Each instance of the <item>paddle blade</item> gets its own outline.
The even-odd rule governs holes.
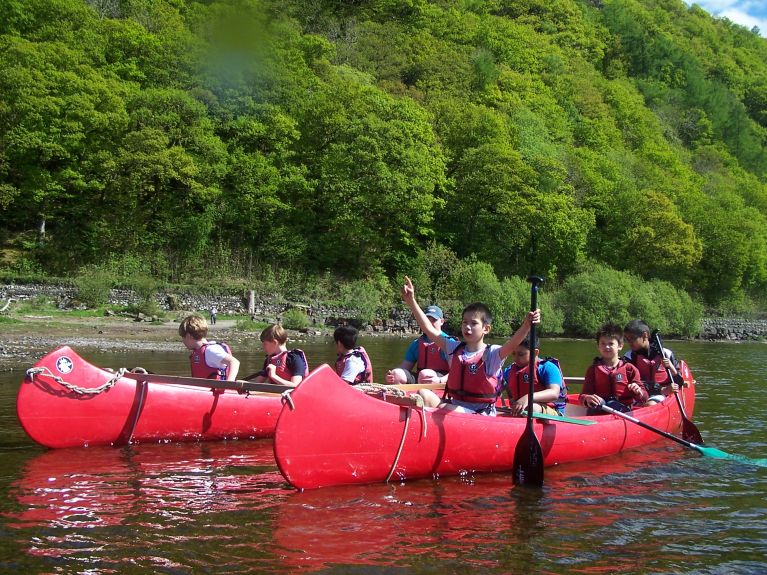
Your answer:
[[[544,467],[543,462],[543,456],[540,444],[532,428],[532,424],[528,424],[525,431],[520,438],[516,446],[514,455],[513,476],[514,484],[535,487],[541,487],[543,484]]]
[[[739,455],[734,455],[715,448],[698,446],[692,446],[704,456],[719,459],[725,459],[735,461],[749,465],[761,467],[767,467],[767,459],[754,459]]]
[[[702,445],[705,443],[696,425],[691,421],[687,419],[683,418],[682,423],[682,435],[683,439],[690,442],[698,445]]]

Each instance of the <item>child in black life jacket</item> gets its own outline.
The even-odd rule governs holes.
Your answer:
[[[264,352],[268,355],[265,359],[263,369],[257,373],[253,381],[258,382],[265,382],[296,387],[308,374],[308,364],[303,350],[299,349],[287,350],[287,331],[279,324],[272,324],[262,331],[260,338]]]
[[[232,354],[228,345],[222,342],[207,341],[208,325],[205,319],[197,315],[192,315],[187,317],[180,323],[178,332],[185,347],[190,350],[190,360],[192,377],[235,381],[241,363]]]

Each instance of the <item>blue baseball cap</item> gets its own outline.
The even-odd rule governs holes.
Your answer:
[[[437,305],[428,306],[425,310],[425,315],[437,319],[443,319],[443,311]]]

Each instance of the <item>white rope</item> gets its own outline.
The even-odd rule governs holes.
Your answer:
[[[79,395],[96,395],[104,392],[114,386],[117,382],[128,370],[124,368],[120,368],[109,380],[100,386],[95,388],[85,388],[68,382],[52,373],[47,367],[37,367],[26,370],[26,375],[30,380],[34,380],[38,376],[44,376],[50,378],[63,387]]]

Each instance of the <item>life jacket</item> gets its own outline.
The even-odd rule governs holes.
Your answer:
[[[361,358],[365,367],[363,371],[358,373],[351,385],[355,385],[359,383],[372,383],[373,379],[372,364],[366,351],[363,346],[359,346],[342,355],[337,358],[335,366],[336,373],[340,376],[343,372],[348,361],[353,355]]]
[[[504,379],[507,385],[509,396],[511,401],[515,401],[529,392],[529,364],[523,367],[514,363],[504,371]],[[560,364],[556,358],[544,358],[542,359],[536,359],[536,363],[533,372],[533,382],[534,380],[533,392],[543,391],[547,389],[539,380],[538,373],[538,369],[540,365],[546,362],[552,362],[557,368],[562,376],[562,382],[557,400],[548,404],[556,409],[563,408],[567,402],[567,396],[568,392]]]
[[[205,353],[208,346],[215,345],[220,345],[225,350],[227,354],[231,355],[231,350],[227,343],[221,342],[210,341],[190,353],[190,360],[192,377],[207,379],[215,379],[226,380],[229,374],[229,366],[222,368],[217,368],[207,365],[205,358]]]
[[[419,373],[425,369],[431,369],[438,372],[443,373],[449,372],[450,366],[444,357],[439,346],[435,342],[429,341],[424,337],[420,337],[418,341],[418,351],[417,368]]]
[[[453,398],[462,401],[478,403],[494,403],[497,396],[498,377],[494,375],[487,375],[485,368],[485,355],[490,348],[486,346],[481,353],[476,353],[470,358],[466,358],[462,352],[466,344],[462,342],[452,352],[453,359],[450,365],[446,387],[446,394]]]
[[[264,364],[264,369],[271,364],[276,366],[276,370],[275,374],[282,379],[289,380],[294,376],[299,375],[305,378],[308,374],[308,364],[304,351],[297,348],[292,350],[288,350],[266,357]],[[291,373],[289,370],[287,365],[289,357],[294,354],[299,355],[303,361],[305,366],[305,369],[303,373]]]
[[[635,398],[632,392],[628,390],[628,386],[631,381],[628,371],[631,364],[621,359],[615,368],[609,368],[602,363],[601,358],[597,357],[594,361],[594,374],[595,378],[594,387],[594,393],[606,400],[612,399],[616,399],[621,403],[630,407],[634,402]]]
[[[651,358],[646,355],[637,353],[633,351],[625,357],[639,370],[640,378],[651,395],[660,394],[662,386],[670,384],[669,378],[662,361],[665,354],[656,354]]]

